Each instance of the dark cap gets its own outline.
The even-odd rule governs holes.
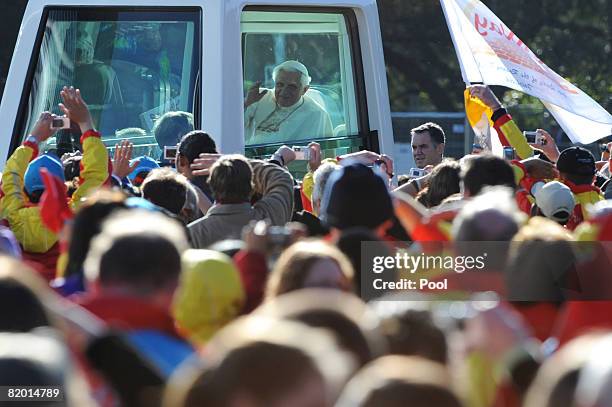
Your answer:
[[[355,163],[344,167],[332,173],[325,189],[321,204],[321,219],[329,226],[344,229],[359,226],[374,229],[393,216],[394,211],[392,201],[385,182],[382,177],[376,174],[373,169],[359,163]]]
[[[576,146],[570,147],[561,152],[556,164],[557,168],[560,172],[577,175],[586,175],[584,176],[594,175],[596,171],[595,163],[595,159],[591,152],[584,148]]]

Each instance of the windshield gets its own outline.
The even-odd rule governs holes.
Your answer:
[[[315,140],[320,141],[354,138],[359,132],[353,60],[347,17],[342,10],[326,12],[280,11],[258,11],[247,10],[242,13],[242,28],[245,110],[245,143],[248,152],[263,151],[261,147],[286,143],[304,143]]]
[[[177,144],[171,140],[156,140],[153,130],[158,119],[166,113],[180,111],[193,123],[194,99],[200,64],[199,46],[200,14],[198,9],[149,9],[140,11],[134,8],[124,11],[120,9],[67,8],[47,10],[46,23],[28,101],[24,130],[26,136],[42,111],[49,110],[58,115],[59,91],[66,84],[79,88],[92,113],[95,124],[110,151],[120,139],[130,139],[135,145],[135,155],[147,155],[159,159],[163,145]],[[43,151],[54,150],[59,155],[79,149],[77,130],[63,130],[41,147]]]

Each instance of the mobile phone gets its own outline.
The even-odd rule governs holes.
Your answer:
[[[516,155],[515,153],[515,149],[512,147],[504,147],[503,149],[504,159],[509,160],[509,161],[514,160]]]
[[[164,159],[167,160],[174,160],[176,159],[177,151],[177,146],[164,146]]]
[[[310,150],[308,147],[304,146],[293,146],[292,149],[294,152],[296,157],[295,160],[304,160],[308,161],[310,158]]]
[[[71,128],[70,119],[67,117],[56,117],[52,119],[51,125],[51,129],[58,130],[65,129],[69,129]]]
[[[425,175],[426,175],[426,171],[424,169],[416,168],[411,168],[409,171],[409,176],[413,178],[419,178]]]

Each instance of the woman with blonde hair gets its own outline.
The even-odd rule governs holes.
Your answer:
[[[348,292],[352,290],[354,271],[348,258],[337,248],[327,243],[317,240],[297,242],[285,250],[278,259],[268,281],[266,292],[266,297],[271,298],[303,288],[324,288],[337,289]]]

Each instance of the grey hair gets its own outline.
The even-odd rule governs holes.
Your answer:
[[[501,241],[510,240],[524,222],[526,217],[518,208],[513,191],[509,187],[497,186],[485,187],[482,192],[467,202],[453,221],[452,235],[455,240],[470,241]],[[505,221],[492,223],[485,221],[492,216]]]
[[[278,74],[281,70],[287,72],[295,72],[300,73],[300,82],[303,87],[310,86],[311,78],[305,65],[295,60],[290,60],[282,63],[278,65],[274,68],[272,76],[275,83]]]
[[[313,188],[312,193],[311,200],[313,204],[321,200],[323,196],[324,191],[330,176],[334,171],[340,168],[339,165],[332,162],[322,164],[314,173],[313,176]],[[318,212],[320,208],[317,208],[317,212]]]

